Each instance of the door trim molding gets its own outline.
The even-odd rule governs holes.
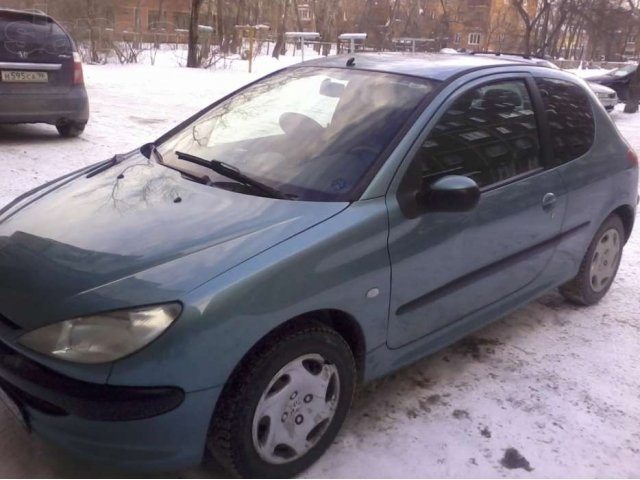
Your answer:
[[[554,248],[565,239],[576,234],[589,226],[591,222],[588,221],[563,232],[552,238],[509,256],[465,275],[398,307],[395,313],[399,316],[410,313],[442,298],[453,294],[458,290],[462,289],[485,278],[489,277],[501,270],[523,261],[546,250]]]

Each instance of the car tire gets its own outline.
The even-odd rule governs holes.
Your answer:
[[[560,293],[568,300],[574,304],[588,306],[597,303],[608,291],[616,275],[620,262],[625,239],[625,232],[623,223],[619,216],[614,214],[607,218],[597,231],[581,263],[579,272],[573,279],[560,287]]]
[[[59,135],[64,138],[72,138],[77,137],[83,133],[86,127],[86,123],[66,122],[55,125]]]
[[[282,332],[268,338],[241,363],[224,389],[211,422],[207,450],[228,472],[241,477],[282,478],[295,476],[313,464],[331,444],[339,431],[350,408],[355,388],[356,372],[354,357],[347,343],[338,333],[318,322],[312,322],[303,327]]]

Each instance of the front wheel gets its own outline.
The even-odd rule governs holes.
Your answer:
[[[260,349],[244,361],[223,392],[212,421],[208,448],[213,457],[234,474],[244,477],[282,478],[295,476],[315,462],[330,445],[336,436],[349,410],[354,392],[356,375],[354,358],[349,347],[342,337],[334,331],[319,324],[274,336]]]
[[[624,227],[620,217],[614,214],[607,218],[595,235],[582,261],[578,275],[573,279],[560,287],[560,291],[563,296],[573,303],[587,306],[597,303],[607,292],[613,282],[619,266],[625,237]]]

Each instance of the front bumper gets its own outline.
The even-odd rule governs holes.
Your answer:
[[[0,344],[0,386],[17,405],[29,427],[41,436],[84,459],[122,468],[145,471],[175,470],[192,466],[200,462],[203,455],[210,419],[221,388],[213,388],[187,394],[180,389],[173,387],[144,388],[91,384],[66,377],[44,367]]]
[[[183,402],[185,394],[181,389],[173,387],[147,387],[143,388],[114,386],[94,384],[69,378],[44,367],[14,351],[0,344],[0,383],[19,405],[25,405],[49,414],[61,416],[71,415],[90,420],[113,421],[123,421],[136,420],[153,417],[177,408]]]
[[[603,105],[606,110],[612,110],[618,103],[618,98],[616,97],[611,98],[609,97],[602,97],[598,95],[598,99],[602,105]]]

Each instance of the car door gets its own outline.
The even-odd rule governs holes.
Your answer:
[[[539,119],[535,112],[541,105],[539,93],[531,78],[526,74],[503,75],[479,79],[450,95],[427,126],[405,161],[410,162],[396,189],[392,186],[387,196],[390,230],[388,245],[392,271],[388,345],[397,348],[440,329],[526,286],[541,273],[552,256],[559,236],[566,205],[566,192],[558,172],[545,169],[546,145],[541,141]],[[407,191],[407,184],[428,184],[447,175],[462,175],[474,179],[481,189],[480,201],[473,210],[461,213],[417,211],[409,205],[416,192]]]

